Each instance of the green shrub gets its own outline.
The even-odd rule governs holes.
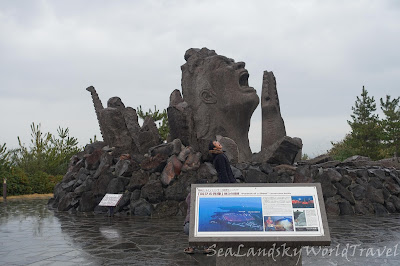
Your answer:
[[[7,195],[15,195],[32,194],[32,190],[30,186],[30,181],[26,174],[22,169],[17,168],[15,169],[11,169],[11,171],[6,174],[7,182]],[[1,188],[1,194],[3,190]]]

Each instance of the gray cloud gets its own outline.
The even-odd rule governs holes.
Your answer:
[[[250,73],[250,83],[261,95],[262,71],[273,71],[277,78],[282,113],[285,120],[289,135],[303,137],[305,152],[316,155],[330,148],[329,140],[338,140],[350,130],[345,121],[350,118],[351,108],[363,85],[378,100],[386,95],[399,96],[400,64],[398,49],[400,42],[400,7],[397,1],[314,1],[155,1],[0,1],[0,107],[2,128],[0,142],[6,142],[11,147],[16,146],[16,135],[29,139],[29,124],[35,120],[54,133],[58,125],[70,127],[71,133],[78,137],[82,145],[99,132],[89,94],[84,89],[90,85],[95,86],[104,102],[110,97],[119,95],[127,106],[151,108],[155,105],[160,108],[167,108],[170,91],[180,88],[180,67],[184,62],[183,55],[189,47],[207,47],[238,61],[244,61]],[[253,151],[259,150],[261,109],[255,111],[250,134],[250,140]]]

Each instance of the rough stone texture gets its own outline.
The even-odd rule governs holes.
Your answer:
[[[301,139],[297,138],[293,138],[285,136],[274,144],[268,148],[263,150],[258,154],[253,157],[253,160],[257,162],[265,162],[273,164],[293,164],[297,154],[302,148],[302,143]]]
[[[352,184],[352,180],[348,175],[344,175],[343,174],[342,179],[340,182],[343,186],[347,188],[349,186]]]
[[[321,154],[323,155],[320,155],[312,159],[311,159],[304,161],[304,163],[311,164],[320,164],[325,163],[329,161],[332,161],[333,159],[330,155],[326,154]]]
[[[153,205],[145,200],[146,199],[140,199],[130,203],[131,216],[132,215],[145,216],[151,216],[152,212],[153,214],[154,209]]]
[[[130,179],[125,177],[116,177],[118,178],[113,178],[108,185],[107,189],[107,193],[115,194],[119,194],[125,192],[125,189],[128,184],[130,181]]]
[[[355,213],[353,208],[351,204],[346,200],[342,200],[337,204],[339,204],[340,214],[343,215],[354,215]]]
[[[341,181],[343,177],[342,176],[339,172],[334,169],[326,169],[323,174],[323,176],[325,176],[332,182],[337,182]]]
[[[353,195],[356,200],[360,200],[364,198],[365,198],[365,196],[366,188],[358,184],[353,184],[349,187]]]
[[[185,146],[192,145],[196,142],[196,138],[194,130],[194,124],[193,120],[192,111],[188,104],[183,99],[181,94],[179,90],[174,90],[170,96],[170,103],[168,109],[167,107],[168,122],[170,130],[170,135],[172,139],[180,139]]]
[[[125,109],[119,110],[122,112],[125,122],[127,128],[133,141],[133,146],[134,152],[138,152],[140,150],[138,137],[140,130],[140,126],[138,122],[138,118],[136,110],[130,107],[123,108]]]
[[[182,143],[179,139],[174,139],[172,142],[160,144],[160,145],[150,148],[149,151],[150,156],[155,156],[156,154],[160,154],[168,156],[174,155],[178,155],[181,151]]]
[[[244,68],[246,63],[240,62],[235,63],[234,60],[217,54],[212,50],[206,48],[198,49],[193,48],[186,51],[185,56],[186,63],[181,67],[182,71],[182,89],[183,99],[192,108],[195,136],[198,139],[214,139],[218,135],[225,136],[234,140],[238,146],[239,152],[239,161],[249,161],[251,157],[251,151],[249,146],[248,133],[250,125],[250,119],[259,102],[259,98],[255,90],[248,85],[248,71]]]
[[[101,101],[94,87],[92,86],[89,87],[85,89],[90,92],[92,97],[92,99],[94,106],[96,115],[99,125],[100,131],[102,135],[103,139],[105,139],[105,136],[103,132],[104,132],[102,126],[100,114],[100,111],[104,109]]]
[[[138,188],[136,191],[135,189],[132,193],[131,191],[131,199],[130,197],[131,202],[138,200],[140,198],[141,192]]]
[[[161,139],[159,135],[158,130],[154,121],[152,117],[148,116],[144,119],[144,121],[142,127],[140,130],[138,138],[141,153],[147,153],[150,148],[158,145],[161,143]]]
[[[152,217],[158,218],[162,218],[166,217],[175,216],[178,214],[179,210],[179,202],[177,201],[173,201],[167,200],[157,205],[153,213],[152,212]]]
[[[231,165],[231,167],[233,174],[236,179],[239,179],[244,180],[243,174],[242,174],[241,170],[240,170],[235,167]]]
[[[394,204],[395,203],[389,202],[385,202],[385,207],[388,211],[390,213],[394,213],[396,212],[396,208]]]
[[[337,189],[337,193],[340,195],[349,202],[353,205],[355,204],[355,199],[352,193],[348,190],[341,184],[340,183],[336,183],[335,185]]]
[[[400,186],[396,184],[392,183],[388,183],[384,184],[384,186],[390,193],[394,195],[398,195],[400,192]]]
[[[126,207],[130,204],[131,196],[132,198],[132,193],[130,192],[125,192],[122,197],[117,206],[116,206],[114,211],[117,212],[121,211],[125,209],[128,209],[128,207]]]
[[[127,188],[129,191],[133,191],[137,189],[141,189],[149,180],[149,175],[143,171],[137,171],[133,173]]]
[[[266,183],[267,181],[268,176],[262,172],[254,169],[244,170],[244,179],[246,183]]]
[[[79,202],[79,204],[78,211],[83,212],[89,212],[93,211],[97,204],[96,200],[92,192],[88,191],[83,193]]]
[[[268,174],[272,173],[273,171],[273,167],[268,163],[263,163],[260,165],[260,169],[263,173]]]
[[[64,197],[60,199],[60,201],[58,205],[58,211],[67,211],[72,208],[76,207],[79,203],[78,199],[77,201],[77,196],[75,193],[71,192],[68,192]]]
[[[340,209],[337,198],[333,197],[330,197],[325,200],[325,205],[326,213],[329,215],[340,215]]]
[[[374,207],[375,213],[376,215],[380,216],[387,215],[388,213],[387,209],[381,204],[377,203],[372,203]]]
[[[393,197],[392,195],[391,200],[396,208],[398,212],[399,210],[400,212],[400,199],[398,197],[394,196]]]
[[[199,152],[195,153],[189,153],[189,154],[185,162],[182,167],[182,171],[186,172],[187,171],[197,170],[200,166],[202,154]]]
[[[109,153],[105,152],[104,152],[101,157],[100,160],[100,164],[95,173],[93,176],[95,178],[97,178],[102,174],[108,171],[111,166],[112,166],[113,162],[113,158]]]
[[[355,214],[359,215],[363,215],[374,214],[374,209],[373,204],[366,200],[361,200],[363,201],[356,201],[355,205],[354,206]]]
[[[119,160],[115,166],[115,173],[117,176],[130,177],[132,174],[134,170],[134,164],[133,166],[134,160],[132,164],[131,160]]]
[[[106,194],[108,185],[110,182],[114,177],[111,173],[106,173],[102,175],[94,182],[93,187],[93,192],[94,196],[98,196],[99,195],[103,196]]]
[[[333,197],[337,192],[337,188],[333,185],[329,179],[329,177],[323,175],[321,178],[321,185],[324,197],[326,198]]]
[[[239,159],[239,151],[236,143],[232,139],[218,135],[217,137],[216,135],[216,140],[221,144],[226,155],[230,162],[231,163],[238,163]]]
[[[102,151],[100,150],[96,150],[89,154],[85,155],[85,168],[89,170],[92,170],[97,169],[100,163],[100,159],[102,155]]]
[[[74,193],[78,195],[82,195],[82,193],[87,192],[91,190],[92,190],[93,182],[91,179],[86,179],[81,185],[75,188]]]
[[[161,179],[162,184],[166,186],[170,184],[173,179],[180,174],[182,167],[182,163],[177,159],[176,155],[174,155],[169,158],[166,166],[163,171],[161,175]]]
[[[124,117],[122,113],[116,108],[109,107],[100,111],[100,116],[102,121],[104,133],[104,139],[107,144],[111,147],[115,147],[119,149],[121,153],[128,153],[135,150],[136,146],[132,139],[129,131],[126,126]]]
[[[181,151],[178,156],[178,158],[181,162],[185,162],[190,153],[194,153],[194,150],[189,146],[181,150]]]
[[[273,72],[264,71],[263,77],[262,90],[261,100],[262,116],[262,137],[261,150],[267,149],[273,145],[282,138],[286,135],[285,125],[280,112],[280,108],[275,76],[274,76]]]
[[[197,172],[185,172],[187,173],[182,173],[176,181],[165,189],[165,196],[167,200],[171,200],[182,201],[186,199],[186,197],[190,190],[190,184],[192,184],[196,182],[199,178],[196,173]]]
[[[162,185],[160,181],[154,180],[155,181],[150,181],[145,185],[142,187],[141,192],[141,197],[145,199],[149,202],[152,203],[158,203],[164,200],[164,195]]]
[[[160,154],[156,154],[155,156],[147,158],[148,159],[143,160],[140,166],[144,170],[152,172],[161,172],[162,170],[165,166],[168,158],[166,155]]]
[[[368,185],[366,193],[368,199],[372,202],[378,203],[380,204],[384,204],[384,198],[383,191],[379,189],[375,189],[374,187]]]
[[[198,170],[197,171],[198,176],[203,179],[207,179],[213,176],[217,176],[217,172],[213,165],[211,163],[207,162],[202,164],[201,164]]]

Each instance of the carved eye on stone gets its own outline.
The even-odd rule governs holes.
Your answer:
[[[217,101],[215,94],[212,91],[208,90],[203,90],[202,92],[201,90],[200,97],[203,101],[204,102],[208,104],[215,104]]]

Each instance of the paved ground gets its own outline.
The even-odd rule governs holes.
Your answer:
[[[111,218],[103,216],[79,215],[49,211],[46,205],[47,200],[38,200],[9,200],[7,204],[0,202],[0,265],[137,265],[210,265],[215,264],[215,256],[208,256],[201,254],[187,255],[182,252],[187,244],[187,237],[182,231],[182,218],[155,219],[136,217],[115,217]],[[332,247],[325,248],[303,249],[303,265],[400,265],[400,215],[391,215],[384,217],[329,217],[329,223],[332,240]]]

